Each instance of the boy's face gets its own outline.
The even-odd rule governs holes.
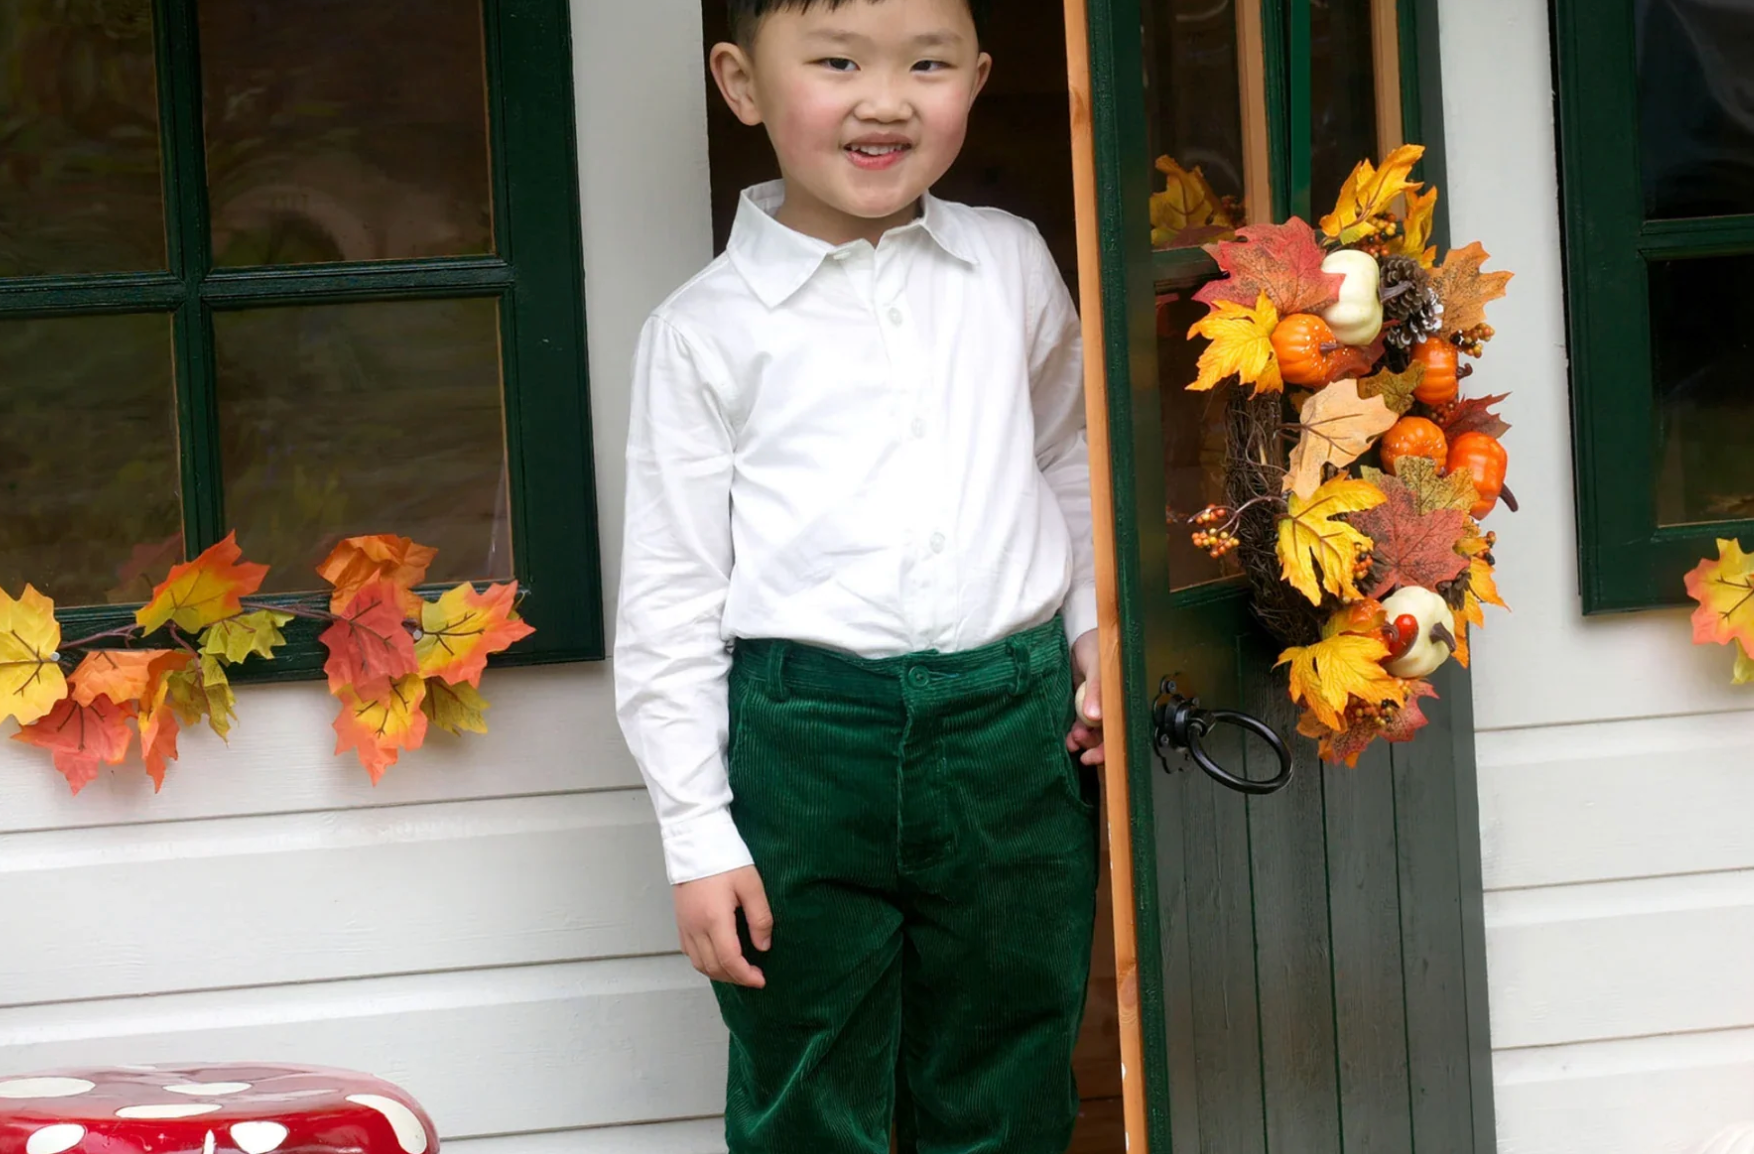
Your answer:
[[[990,71],[991,59],[980,50],[967,0],[856,0],[839,8],[781,9],[763,19],[749,53],[734,45],[718,45],[713,52],[713,71],[728,102],[746,124],[765,124],[788,186],[780,220],[794,228],[837,244],[861,237],[874,240],[887,229],[912,218],[917,201],[950,167],[964,143],[969,112]]]

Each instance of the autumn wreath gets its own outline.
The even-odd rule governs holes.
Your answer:
[[[1364,161],[1352,173],[1318,231],[1301,219],[1244,228],[1209,249],[1227,276],[1210,282],[1194,298],[1211,308],[1188,335],[1208,339],[1191,391],[1231,387],[1226,410],[1225,501],[1189,516],[1195,545],[1218,557],[1234,554],[1251,585],[1254,614],[1283,646],[1291,699],[1304,708],[1298,731],[1320,741],[1323,758],[1352,764],[1376,737],[1405,742],[1427,723],[1419,702],[1436,694],[1426,679],[1451,657],[1467,665],[1469,627],[1484,624],[1484,604],[1502,605],[1494,581],[1493,535],[1479,523],[1500,504],[1516,507],[1504,483],[1507,456],[1498,439],[1510,427],[1494,413],[1505,395],[1462,397],[1460,387],[1492,336],[1484,305],[1504,295],[1511,273],[1480,271],[1488,255],[1477,242],[1449,252],[1440,264],[1430,240],[1438,193],[1409,178],[1424,149],[1410,145],[1392,152],[1380,169]],[[1168,171],[1172,187],[1196,176]]]

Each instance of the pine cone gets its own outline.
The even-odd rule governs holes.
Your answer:
[[[1386,256],[1379,259],[1380,285],[1385,317],[1404,322],[1417,312],[1423,299],[1423,291],[1430,287],[1430,278],[1418,261],[1404,256]],[[1401,289],[1402,284],[1409,284],[1409,288]]]

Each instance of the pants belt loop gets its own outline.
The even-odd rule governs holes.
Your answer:
[[[1011,691],[1014,696],[1021,696],[1027,691],[1031,673],[1031,658],[1027,644],[1019,637],[1012,637],[1007,644],[1013,664],[1013,678]]]
[[[786,683],[784,670],[785,660],[790,647],[785,641],[778,641],[770,645],[765,676],[771,697],[776,701],[786,701],[789,697],[789,691]]]

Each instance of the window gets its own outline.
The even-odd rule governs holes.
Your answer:
[[[235,530],[247,557],[274,566],[263,592],[297,599],[322,586],[311,569],[342,536],[397,532],[438,548],[434,583],[519,579],[529,591],[521,611],[539,630],[513,659],[548,661],[602,656],[603,640],[585,368],[580,229],[566,0],[8,0],[0,6],[0,461],[0,588],[35,583],[84,628],[121,623],[165,569]],[[277,667],[303,671],[321,666],[314,628],[303,631]]]
[[[1580,562],[1585,612],[1634,609],[1683,601],[1682,574],[1713,550],[1713,538],[1754,535],[1754,393],[1746,368],[1754,351],[1754,332],[1745,321],[1754,302],[1754,53],[1754,4],[1701,0],[1558,0],[1555,19],[1569,300],[1575,452],[1580,509]]]

